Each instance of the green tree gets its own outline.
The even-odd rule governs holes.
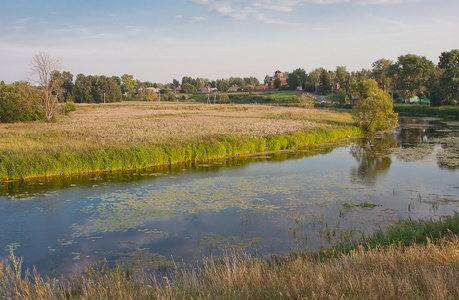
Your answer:
[[[187,83],[191,85],[193,85],[193,78],[189,76],[186,76],[182,77],[182,86]]]
[[[245,87],[246,84],[245,83],[244,79],[243,79],[240,77],[230,77],[229,82],[229,86],[231,86],[235,84],[241,86],[241,87]]]
[[[352,112],[355,122],[365,131],[378,131],[391,129],[397,125],[398,119],[398,114],[394,113],[393,106],[390,95],[386,92],[378,88],[378,83],[374,80],[363,80],[352,86],[352,93],[360,95],[360,99],[353,108]]]
[[[37,90],[31,90],[31,89],[26,82],[19,82],[7,85],[2,81],[0,84],[0,123],[9,123],[25,121],[32,121],[42,119],[44,118],[44,113],[40,111],[37,105],[35,104],[27,91],[38,92]]]
[[[307,79],[307,86],[304,88],[308,91],[313,92],[318,94],[319,93],[320,77],[321,74],[324,69],[322,68],[316,68],[308,74]]]
[[[224,94],[220,94],[219,96],[219,100],[220,104],[225,104],[229,103],[229,97],[226,93]]]
[[[395,89],[401,93],[404,98],[411,98],[419,92],[424,92],[426,89],[427,80],[434,70],[434,64],[423,56],[419,56],[411,54],[400,56],[394,66],[395,78]]]
[[[92,95],[92,81],[91,76],[86,76],[82,73],[78,74],[75,81],[74,92],[74,96],[75,102],[80,103],[95,103],[94,99]]]
[[[331,91],[331,85],[332,83],[331,78],[331,74],[324,69],[322,69],[320,75],[320,88],[321,94],[325,94]]]
[[[289,73],[287,80],[287,84],[289,85],[289,89],[294,90],[300,85],[300,81],[297,75],[293,73],[291,73],[290,75]]]
[[[190,94],[196,93],[196,88],[192,85],[188,83],[186,83],[182,85],[182,92],[187,93],[192,93]]]
[[[282,83],[280,78],[276,77],[274,81],[274,87],[278,89],[280,88]]]
[[[145,93],[145,100],[148,101],[158,101],[159,98],[157,93],[155,93],[157,92],[151,89],[147,89]]]
[[[224,79],[219,79],[221,80],[217,80],[217,89],[222,92],[226,92],[227,91],[229,86],[228,81]]]
[[[336,68],[335,75],[335,79],[338,84],[339,82],[339,88],[342,92],[339,93],[339,102],[343,104],[346,100],[346,95],[349,88],[349,83],[350,75],[345,66],[337,66]]]
[[[75,82],[74,91],[74,96],[75,102],[80,103],[89,103],[118,102],[122,100],[122,95],[121,88],[117,81],[115,77],[99,76],[91,76],[93,75],[86,76],[82,74],[78,74]]]
[[[290,88],[290,89],[294,90],[298,87],[301,86],[303,87],[307,80],[307,75],[305,70],[301,68],[298,68],[293,71],[294,72],[289,73],[287,78],[287,82]]]
[[[447,100],[458,99],[459,87],[459,49],[455,49],[447,52],[442,52],[439,62],[438,67],[441,69],[440,82],[441,87],[445,94],[446,94]]]
[[[122,100],[121,88],[117,85],[116,81],[111,78],[101,75],[103,76],[94,76],[92,84],[92,97],[96,103],[113,102],[118,102]]]
[[[373,63],[372,73],[374,78],[377,82],[381,90],[387,91],[390,90],[393,76],[393,61],[386,59],[382,58],[374,62]]]
[[[134,80],[133,75],[125,74],[121,76],[121,87],[122,93],[124,93],[131,97],[136,93],[137,86],[137,82],[138,81]]]
[[[264,79],[264,84],[267,85],[270,81],[271,80],[271,76],[270,75],[266,75]]]

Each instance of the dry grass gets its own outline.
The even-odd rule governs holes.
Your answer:
[[[292,108],[255,105],[237,105],[231,106],[195,104],[172,104],[134,103],[133,102],[103,105],[77,105],[77,111],[68,117],[62,118],[54,123],[46,123],[40,122],[0,125],[0,151],[10,152],[49,151],[57,152],[61,151],[78,152],[82,150],[127,145],[173,144],[177,142],[194,142],[211,137],[232,136],[242,136],[265,137],[278,134],[283,134],[306,130],[317,127],[327,127],[325,123],[320,122],[325,119],[334,119],[350,123],[350,116],[341,114]]]
[[[62,117],[53,123],[37,122],[0,125],[0,180],[60,175],[128,169],[183,162],[200,161],[230,156],[260,152],[267,150],[294,149],[311,144],[329,142],[349,135],[360,134],[358,128],[350,126],[352,121],[349,114],[305,109],[256,105],[215,105],[174,103],[129,102],[103,105],[78,105],[77,110],[68,117]]]
[[[264,260],[243,255],[233,255],[220,260],[206,259],[200,268],[178,269],[169,277],[150,275],[135,276],[128,277],[119,269],[107,271],[102,268],[93,268],[84,276],[68,280],[44,282],[39,276],[34,276],[35,283],[28,279],[19,279],[14,268],[16,258],[10,258],[9,262],[4,260],[0,265],[0,276],[3,290],[0,295],[7,299],[207,299],[459,299],[459,240],[454,236],[452,239],[442,239],[438,243],[416,244],[406,248],[395,246],[366,250],[362,247],[348,254],[321,255],[317,253],[303,254],[280,259]]]

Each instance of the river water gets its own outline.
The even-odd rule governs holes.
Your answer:
[[[149,267],[166,267],[172,264],[192,263],[206,257],[223,255],[237,251],[260,255],[285,253],[291,250],[326,247],[386,228],[401,219],[435,219],[459,211],[459,169],[447,164],[440,158],[446,145],[443,139],[458,136],[459,122],[427,119],[401,119],[402,124],[392,132],[369,138],[349,140],[337,145],[329,145],[296,151],[229,159],[195,166],[183,166],[84,176],[4,183],[0,185],[0,257],[6,258],[12,249],[15,255],[23,258],[25,267],[31,268],[36,265],[39,274],[54,276],[79,272],[90,262],[106,259],[111,264],[118,263],[131,270]]]

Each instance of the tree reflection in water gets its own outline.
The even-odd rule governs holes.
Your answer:
[[[389,154],[389,148],[397,146],[397,142],[393,134],[387,133],[370,138],[364,138],[350,147],[350,154],[358,161],[358,166],[351,168],[350,172],[352,181],[358,181],[371,186],[376,184],[378,175],[385,174],[389,169],[392,162],[391,158]]]

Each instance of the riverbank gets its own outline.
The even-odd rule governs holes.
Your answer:
[[[401,114],[406,114],[412,116],[442,116],[447,117],[445,116],[458,117],[459,115],[459,108],[457,105],[453,106],[447,106],[431,107],[426,105],[418,104],[411,104],[396,103],[394,106],[394,112]]]
[[[165,274],[130,274],[129,270],[120,266],[112,270],[107,269],[104,263],[94,264],[86,270],[85,274],[68,279],[45,280],[38,274],[22,273],[21,260],[13,255],[0,262],[0,296],[7,299],[274,299],[304,298],[313,299],[345,298],[360,299],[459,299],[459,291],[457,279],[459,275],[459,241],[458,237],[459,214],[436,221],[404,221],[357,243],[326,250],[293,252],[286,256],[255,257],[245,254],[234,254],[221,259],[204,259],[198,268],[176,268]]]
[[[38,122],[0,125],[0,181],[38,177],[57,176],[144,168],[152,166],[167,165],[186,162],[202,162],[226,157],[289,149],[297,149],[305,146],[330,142],[350,136],[361,134],[361,130],[354,126],[350,114],[324,110],[309,110],[291,107],[277,107],[257,105],[213,105],[186,103],[125,102],[105,105],[77,105],[77,110],[69,116],[59,119],[53,123]]]

